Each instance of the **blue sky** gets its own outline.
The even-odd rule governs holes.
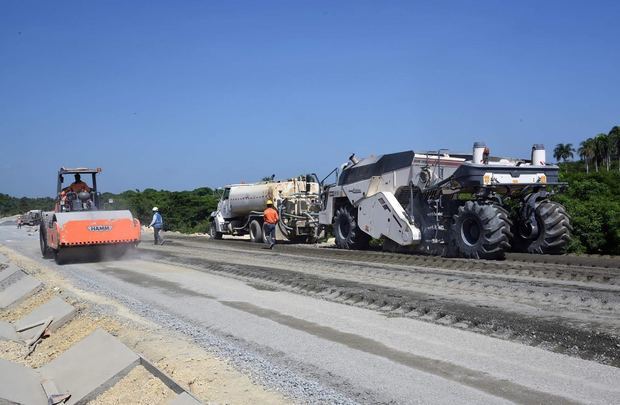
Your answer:
[[[361,156],[412,149],[423,150],[442,148],[468,151],[475,140],[485,140],[495,155],[526,156],[532,143],[544,143],[549,151],[558,142],[578,144],[582,140],[620,124],[620,1],[218,1],[4,1],[0,4],[0,192],[18,196],[46,196],[54,193],[56,171],[61,165],[103,167],[100,189],[115,192],[148,188],[179,190],[259,179],[274,172],[280,179],[307,172],[326,174],[354,152]]]

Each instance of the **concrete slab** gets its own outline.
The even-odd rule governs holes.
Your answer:
[[[172,399],[172,400],[167,403],[170,405],[193,405],[202,404],[202,403],[186,392],[182,392],[184,393],[179,394]]]
[[[74,307],[66,302],[60,297],[54,297],[51,300],[35,309],[30,313],[16,322],[15,325],[15,329],[19,330],[27,326],[32,325],[49,317],[54,318],[49,328],[50,331],[55,331],[75,316],[76,311]],[[22,340],[30,340],[36,333],[37,328],[35,327],[18,333]]]
[[[9,263],[8,267],[3,270],[0,271],[0,283],[1,283],[21,270],[17,266],[10,264]]]
[[[45,378],[52,379],[56,384],[60,392],[69,392],[72,396],[65,404],[85,403],[113,385],[139,363],[140,357],[128,348],[118,340],[103,330],[98,329],[92,334],[73,346],[56,359],[39,369],[41,374]]]
[[[28,275],[24,275],[14,283],[6,287],[4,290],[0,291],[0,308],[4,309],[17,304],[28,297],[39,289],[43,285],[40,281]]]
[[[10,323],[4,321],[0,321],[0,339],[5,340],[19,340],[19,337],[16,332],[14,326]]]
[[[0,388],[0,403],[19,404],[40,404],[42,405],[47,404],[47,399],[44,391],[41,385],[39,375],[33,370],[24,366],[6,360],[0,359]]]

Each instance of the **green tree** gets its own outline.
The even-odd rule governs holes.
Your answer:
[[[597,135],[594,139],[594,147],[596,159],[597,167],[597,173],[598,171],[598,163],[600,162],[606,165],[608,171],[609,170],[610,154],[610,145],[609,138],[606,134],[602,133]]]
[[[618,160],[618,170],[620,173],[620,126],[614,126],[610,131],[608,135],[612,144],[614,148],[614,151]]]
[[[586,172],[589,173],[589,162],[595,157],[595,153],[594,142],[592,138],[588,138],[587,140],[581,142],[578,151],[580,158],[585,161],[586,168]]]
[[[570,251],[580,253],[605,254],[620,254],[620,174],[616,172],[605,172],[586,174],[582,172],[568,169],[571,163],[561,165],[560,179],[569,183],[568,189],[563,193],[557,194],[554,198],[565,206],[572,219],[571,222],[574,229],[572,243],[569,247]]]
[[[573,159],[575,150],[572,145],[573,144],[567,143],[569,144],[565,144],[559,143],[561,144],[557,144],[554,150],[554,155],[555,159],[559,162],[561,159],[564,163],[565,162],[569,159]]]

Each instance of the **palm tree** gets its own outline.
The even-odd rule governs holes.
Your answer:
[[[574,153],[575,151],[572,145],[573,144],[563,144],[559,143],[561,144],[557,144],[554,150],[554,155],[555,158],[558,163],[561,159],[564,163],[565,162],[570,158],[574,158]]]
[[[612,136],[606,135],[606,144],[607,142],[606,149],[607,169],[609,172],[611,165],[611,160],[614,153],[615,148],[614,137]]]
[[[585,161],[587,174],[589,172],[589,162],[595,155],[594,151],[593,138],[589,138],[586,140],[581,142],[578,151],[580,157]]]
[[[553,155],[557,162],[559,162],[563,154],[564,144],[557,144],[555,148],[554,147]]]
[[[609,151],[608,149],[609,144],[607,134],[601,133],[594,137],[593,141],[596,166],[596,170],[598,173],[598,165],[599,161],[602,162],[607,162],[608,155]]]
[[[615,152],[617,156],[618,160],[618,170],[620,173],[620,127],[618,126],[614,126],[610,131],[608,135],[615,149]]]

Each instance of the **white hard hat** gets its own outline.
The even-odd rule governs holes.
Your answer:
[[[153,207],[152,211],[158,211],[158,207]]]

